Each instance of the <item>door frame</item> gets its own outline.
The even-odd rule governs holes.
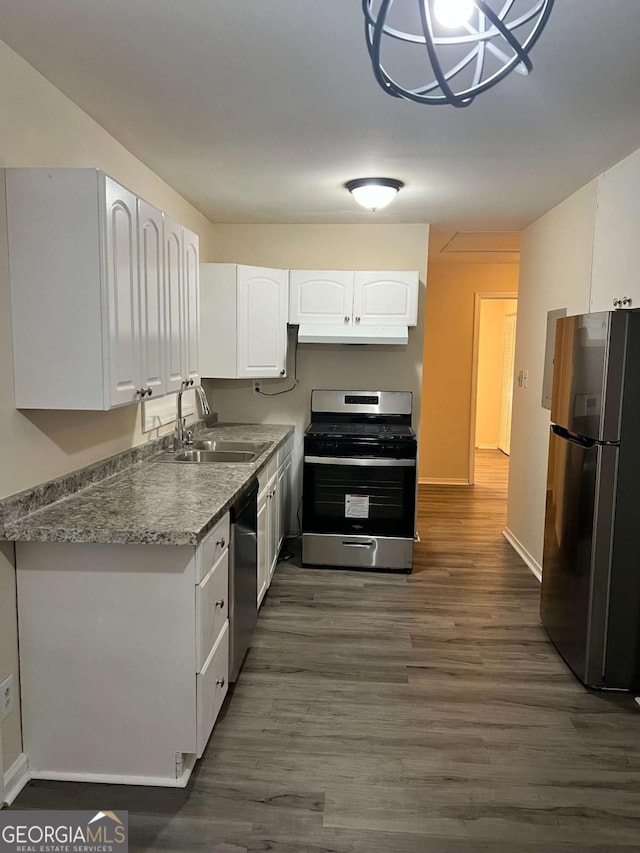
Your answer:
[[[472,356],[472,365],[470,410],[468,468],[468,485],[473,485],[475,481],[475,439],[477,415],[477,397],[480,321],[481,306],[483,300],[505,300],[518,299],[518,292],[482,292],[476,291],[474,295],[474,310]]]

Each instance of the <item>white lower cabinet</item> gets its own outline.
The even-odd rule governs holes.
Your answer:
[[[206,746],[228,688],[229,649],[228,592],[228,552],[229,518],[225,515],[199,546],[82,544],[25,542],[16,544],[24,748],[33,778],[183,787]]]
[[[258,604],[259,607],[270,584],[277,556],[274,552],[275,544],[274,524],[275,518],[274,514],[275,504],[273,499],[277,480],[277,454],[274,454],[258,474],[259,487],[258,502]]]
[[[260,606],[269,587],[277,564],[279,554],[285,537],[288,532],[291,501],[291,473],[293,438],[291,435],[283,446],[271,458],[259,473],[258,522],[258,606]]]
[[[211,735],[216,720],[228,690],[229,666],[229,624],[228,619],[224,625],[223,629],[202,670],[197,676],[197,741],[198,745],[197,758],[201,757]]]
[[[269,581],[268,550],[268,511],[267,511],[268,499],[266,489],[258,496],[257,523],[257,606],[260,606],[265,595]]]

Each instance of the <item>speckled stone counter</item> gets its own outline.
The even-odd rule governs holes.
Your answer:
[[[126,470],[37,511],[8,522],[4,527],[3,539],[17,541],[83,542],[133,544],[197,545],[231,504],[238,492],[264,465],[293,432],[292,425],[221,424],[198,434],[198,440],[207,438],[272,442],[271,446],[253,463],[172,464],[160,461],[160,456],[135,464]]]

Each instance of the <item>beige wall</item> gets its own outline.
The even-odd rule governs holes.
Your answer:
[[[219,225],[213,229],[212,257],[219,262],[239,262],[254,265],[300,269],[372,269],[388,270],[417,269],[420,274],[419,326],[409,330],[409,343],[406,347],[380,346],[300,345],[298,355],[299,384],[292,393],[272,398],[260,397],[254,393],[251,381],[212,380],[204,383],[214,408],[222,420],[292,423],[297,426],[295,464],[299,473],[302,431],[309,420],[311,388],[342,388],[411,390],[414,394],[414,426],[419,424],[421,391],[424,295],[428,242],[428,225]],[[293,350],[289,347],[289,374],[286,380],[265,380],[264,391],[273,391],[291,385],[293,374]]]
[[[515,371],[528,370],[528,388],[515,386],[513,402],[507,532],[526,556],[535,571],[540,572],[542,556],[549,425],[549,411],[541,406],[547,311],[565,307],[569,315],[587,312],[589,308],[593,239],[595,221],[597,181],[594,180],[527,228],[522,234]]]
[[[420,481],[465,483],[469,482],[469,457],[470,441],[474,306],[476,293],[516,293],[518,289],[518,264],[482,264],[434,263],[429,266],[429,282],[425,312],[424,362],[422,388],[423,411],[420,440]]]
[[[478,448],[498,448],[502,389],[502,378],[504,362],[504,329],[505,319],[508,314],[515,314],[517,310],[517,300],[503,299],[483,299],[480,306],[479,340],[478,345],[476,422],[475,443]]]
[[[210,223],[201,214],[9,48],[0,41],[0,166],[79,166],[100,168],[186,225],[200,235],[202,256],[207,258]],[[13,391],[6,221],[4,202],[0,206],[0,498],[76,469],[146,440],[140,429],[140,406],[128,406],[109,413],[36,412],[22,413],[13,408]],[[17,673],[14,574],[10,559],[12,550],[0,553],[0,682],[11,672]],[[4,770],[9,767],[22,750],[17,710],[1,724]],[[0,196],[4,200],[3,172]]]

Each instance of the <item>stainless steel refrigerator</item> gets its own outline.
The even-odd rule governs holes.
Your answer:
[[[554,645],[580,680],[589,687],[631,690],[640,688],[640,311],[624,310],[568,317],[558,320],[554,363],[541,603],[541,619]]]

